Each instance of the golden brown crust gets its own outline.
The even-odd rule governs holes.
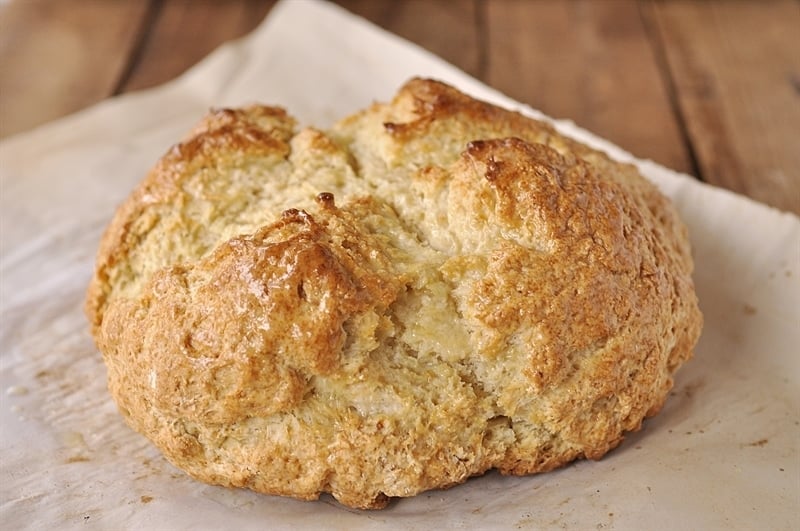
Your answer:
[[[152,440],[172,462],[203,481],[312,500],[326,491],[348,506],[380,508],[391,498],[454,485],[494,467],[507,475],[548,471],[580,457],[598,459],[661,407],[672,385],[672,375],[691,355],[702,325],[691,277],[692,263],[686,231],[669,202],[633,168],[556,133],[552,126],[485,104],[433,80],[408,81],[390,104],[377,104],[340,122],[328,132],[309,129],[294,133],[294,120],[280,109],[268,107],[215,111],[165,156],[119,210],[102,240],[86,306],[95,338],[109,369],[109,388],[129,423]]]

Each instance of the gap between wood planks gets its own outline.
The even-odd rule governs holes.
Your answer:
[[[132,51],[128,56],[126,64],[120,75],[111,95],[118,95],[124,92],[133,72],[140,64],[146,44],[153,31],[163,5],[163,0],[147,0],[147,6],[144,15],[141,20],[135,41]]]
[[[669,105],[673,112],[683,144],[686,148],[689,166],[688,172],[699,180],[704,181],[698,162],[697,154],[691,142],[688,132],[686,118],[679,105],[677,91],[666,57],[665,45],[658,33],[652,12],[645,3],[639,1],[639,12],[649,40],[662,79],[662,83],[668,96]]]

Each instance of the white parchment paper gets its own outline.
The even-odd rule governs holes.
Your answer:
[[[106,391],[104,366],[88,335],[82,304],[100,234],[117,206],[153,163],[211,107],[258,101],[285,106],[304,123],[323,127],[375,100],[387,100],[405,80],[417,74],[442,79],[475,96],[541,117],[433,56],[329,4],[308,0],[283,0],[251,36],[222,47],[178,80],[156,89],[112,99],[76,115],[0,143],[0,421],[0,526],[6,529],[447,529],[799,529],[800,517],[800,219],[703,184],[647,161],[641,161],[565,121],[556,124],[562,131],[605,150],[620,159],[633,161],[674,200],[690,229],[697,266],[696,283],[707,324],[694,359],[679,372],[675,390],[662,412],[600,462],[580,462],[550,474],[510,479],[493,473],[446,491],[435,491],[397,502],[381,512],[348,511],[326,496],[317,502],[304,502],[203,485],[173,467],[142,437],[127,428]]]

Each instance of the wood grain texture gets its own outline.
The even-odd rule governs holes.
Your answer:
[[[496,88],[556,118],[566,118],[616,143],[639,157],[649,158],[678,170],[693,172],[692,164],[669,100],[666,81],[662,76],[636,2],[632,0],[594,1],[589,0],[551,1],[504,0],[487,2],[487,81]]]
[[[229,0],[225,1],[207,0],[157,0],[155,4],[156,13],[143,46],[137,55],[131,67],[119,84],[119,92],[127,92],[151,87],[173,79],[195,64],[220,45],[230,40],[244,36],[258,26],[274,4],[276,0]]]
[[[648,6],[648,16],[653,18],[659,31],[683,118],[704,180],[749,196],[781,209],[800,213],[800,2],[788,1],[747,2],[710,1],[702,2],[675,1],[654,3]]]
[[[147,13],[148,2],[139,0],[26,0],[13,2],[0,9],[0,138],[4,137],[78,110],[104,99],[112,94],[134,48]]]
[[[417,0],[395,1],[355,0],[335,0],[341,7],[425,48],[473,76],[481,77],[481,44],[479,38],[479,2],[475,0]]]

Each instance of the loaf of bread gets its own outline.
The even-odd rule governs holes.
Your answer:
[[[490,469],[517,475],[548,471],[579,458],[598,459],[660,409],[672,385],[674,373],[691,355],[702,326],[691,275],[693,267],[686,230],[670,202],[635,170],[558,133],[549,125],[471,98],[440,82],[413,78],[386,104],[375,104],[324,131],[297,127],[295,120],[281,108],[261,106],[213,111],[180,143],[171,148],[116,213],[101,242],[86,304],[94,338],[107,366],[110,392],[128,423],[152,441],[172,463],[200,481],[313,500],[325,491],[352,508],[381,508],[392,498],[453,486]]]

